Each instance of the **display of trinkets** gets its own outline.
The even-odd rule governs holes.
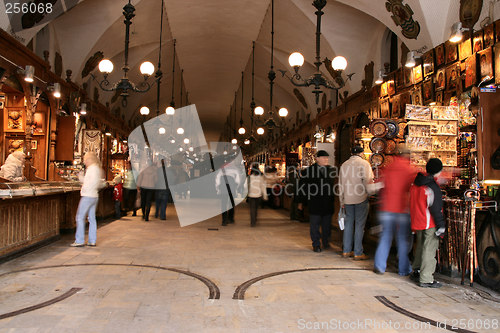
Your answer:
[[[407,142],[407,147],[412,151],[430,151],[432,148],[432,138],[430,137],[427,138],[423,137],[408,137]]]
[[[412,123],[408,123],[408,135],[411,137],[430,137],[431,135],[431,128],[430,124]]]
[[[459,108],[454,106],[431,106],[430,109],[432,113],[432,119],[435,120],[458,120],[458,118]]]
[[[406,107],[406,113],[405,118],[408,120],[431,120],[431,113],[429,107],[414,105],[407,104]]]
[[[434,136],[433,139],[432,150],[435,151],[451,151],[456,152],[456,139],[455,137],[447,136]]]
[[[430,131],[432,135],[451,135],[456,136],[457,134],[457,130],[456,121],[437,121],[431,124],[431,126]]]

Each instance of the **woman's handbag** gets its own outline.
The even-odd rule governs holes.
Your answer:
[[[340,230],[344,230],[344,224],[345,214],[345,208],[343,207],[341,207],[338,214],[338,221]]]

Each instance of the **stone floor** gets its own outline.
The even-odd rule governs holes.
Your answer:
[[[359,262],[339,257],[339,234],[334,232],[331,249],[318,253],[311,251],[308,224],[289,221],[285,211],[261,209],[258,227],[250,228],[247,204],[241,204],[236,211],[236,224],[220,227],[220,217],[183,228],[179,227],[174,210],[169,206],[167,221],[153,219],[149,222],[130,216],[99,226],[97,247],[71,248],[72,236],[65,236],[59,241],[16,259],[0,265],[0,332],[288,332],[427,332],[453,330],[453,326],[465,332],[500,332],[500,303],[486,299],[473,289],[446,282],[442,289],[425,289],[417,286],[407,278],[398,276],[392,267],[384,276],[372,273],[373,260]],[[241,286],[246,281],[269,274],[284,271],[296,271],[267,277]],[[67,298],[56,300],[73,288],[82,288]],[[383,296],[395,306],[389,307],[374,296]],[[38,304],[44,306],[34,310],[29,308]],[[27,312],[19,314],[11,312],[22,309]],[[42,304],[55,298],[53,305]]]

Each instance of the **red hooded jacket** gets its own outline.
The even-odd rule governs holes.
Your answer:
[[[415,169],[410,164],[409,159],[401,157],[395,157],[393,162],[382,171],[382,180],[384,184],[384,187],[381,191],[381,203],[380,210],[385,212],[398,213],[409,213],[409,193],[411,185],[413,182],[417,173]]]
[[[438,229],[445,227],[445,220],[442,212],[443,204],[441,190],[435,181],[433,176],[421,173],[418,174],[410,190],[410,201],[411,227],[412,231],[426,230],[435,227]]]

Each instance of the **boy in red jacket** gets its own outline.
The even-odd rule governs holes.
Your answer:
[[[115,203],[115,217],[118,219],[122,218],[121,217],[121,203],[123,200],[123,188],[122,179],[120,176],[116,176],[113,180],[115,184],[114,186],[113,195],[113,199]]]
[[[435,258],[439,243],[439,237],[445,233],[445,222],[442,211],[443,204],[441,190],[435,180],[441,172],[443,167],[442,162],[436,158],[431,158],[426,165],[427,174],[418,173],[410,190],[410,202],[411,228],[416,234],[416,250],[415,259],[413,265],[413,273],[412,278],[419,278],[419,286],[424,287],[437,288],[442,287],[440,283],[434,280],[433,276],[436,266],[436,260]]]

